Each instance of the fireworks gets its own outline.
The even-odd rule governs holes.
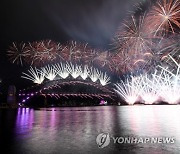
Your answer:
[[[156,94],[158,94],[157,92],[158,88],[157,84],[159,83],[159,80],[155,78],[155,74],[158,72],[154,71],[156,72],[151,76],[149,76],[146,74],[143,76],[141,76],[142,81],[141,85],[142,89],[140,95],[140,96],[142,100],[140,101],[144,101],[145,104],[153,104],[155,102],[159,101],[159,96]]]
[[[23,78],[27,79],[39,84],[43,83],[43,81],[48,80],[52,81],[72,78],[73,81],[81,79],[84,80],[91,80],[93,83],[98,82],[103,86],[110,84],[110,78],[107,74],[100,71],[99,68],[107,69],[113,72],[122,74],[139,71],[145,73],[138,76],[131,76],[126,78],[125,81],[115,84],[115,90],[127,103],[132,104],[139,102],[147,104],[152,104],[160,101],[164,101],[174,105],[180,101],[179,93],[180,85],[179,63],[180,61],[179,35],[178,34],[180,26],[180,5],[179,0],[158,0],[145,14],[142,9],[139,13],[130,16],[129,20],[125,21],[123,26],[117,32],[115,38],[115,52],[98,50],[90,48],[87,44],[79,43],[74,40],[63,45],[54,41],[48,40],[17,44],[13,43],[8,52],[9,59],[13,63],[22,64],[28,64],[36,66],[35,69],[31,67],[28,73],[23,73],[22,79]],[[43,67],[38,70],[36,67]],[[94,67],[98,65],[98,69]],[[58,95],[53,94],[58,97]]]
[[[80,76],[81,73],[82,75],[82,71],[81,66],[75,65],[74,65],[71,63],[67,65],[68,67],[67,66],[68,70],[68,71],[75,80],[78,76]]]
[[[163,63],[163,59],[168,56],[168,54],[174,55],[178,53],[179,49],[179,38],[175,36],[177,36],[179,32],[180,24],[180,5],[179,0],[160,0],[152,4],[153,6],[149,8],[147,12],[143,13],[141,8],[138,7],[139,13],[134,13],[129,20],[125,21],[123,26],[118,30],[115,37],[114,42],[116,53],[112,55],[111,64],[116,67],[117,71],[124,73],[129,72],[133,72],[137,70],[142,70],[147,72],[157,65]],[[173,39],[174,36],[175,42]]]
[[[26,58],[26,62],[32,65],[34,65],[38,66],[44,64],[46,64],[46,62],[54,62],[56,60],[58,52],[62,47],[61,45],[57,43],[50,40],[47,40],[43,41],[38,41],[30,43],[30,41],[27,45],[27,50],[29,51],[30,55],[30,56]]]
[[[37,69],[38,68],[34,68],[33,70],[32,66],[29,71],[28,69],[29,74],[25,73],[24,72],[22,78],[23,78],[33,81],[35,83],[40,84],[44,81],[45,77],[44,71],[43,73],[42,71]]]
[[[28,101],[27,98],[33,97],[35,96],[54,97],[52,98],[60,99],[63,97],[67,98],[67,100],[70,96],[72,100],[72,97],[84,98],[88,98],[95,99],[93,98],[104,99],[112,99],[112,101],[114,97],[114,93],[109,86],[102,86],[101,84],[92,82],[89,80],[86,81],[82,80],[63,80],[65,81],[59,80],[54,80],[54,81],[47,83],[43,85],[37,85],[30,87],[26,89],[20,90],[19,96],[22,103],[24,103]],[[76,87],[81,87],[80,90]]]
[[[93,68],[91,68],[90,71],[90,75],[89,76],[93,82],[96,82],[100,76],[100,74],[98,70],[99,69]]]
[[[166,65],[172,68],[172,69],[176,67],[176,65],[174,65],[178,62],[179,62],[180,62],[180,58],[179,54],[180,50],[180,36],[178,35],[174,37],[168,42],[171,42],[159,51],[162,55],[161,60],[164,66],[165,65]],[[175,63],[174,62],[175,59],[177,62]],[[173,57],[174,60],[172,60]]]
[[[59,52],[59,55],[64,58],[62,59],[65,61],[67,61],[75,63],[84,63],[89,64],[93,59],[96,54],[96,51],[92,49],[87,45],[89,44],[85,44],[77,43],[76,41],[72,41],[68,43],[67,43],[64,49]]]
[[[42,41],[37,41],[19,44],[15,43],[14,42],[12,46],[10,46],[10,50],[7,51],[7,55],[8,55],[11,62],[23,65],[24,64],[32,65],[38,67],[43,66],[49,64],[56,63],[57,61],[64,62],[68,61],[69,63],[73,63],[86,65],[93,66],[94,64],[99,66],[108,68],[110,63],[111,64],[109,51],[104,51],[92,49],[86,44],[77,43],[76,41],[72,41],[63,45],[59,43],[49,40],[44,40]],[[73,69],[70,64],[70,66],[66,66],[70,69]]]
[[[124,23],[124,28],[123,32],[120,28],[120,32],[118,32],[116,40],[117,40],[117,49],[118,47],[120,51],[122,49],[120,48],[126,49],[129,54],[136,56],[138,52],[139,53],[143,53],[145,50],[146,52],[152,49],[151,48],[152,43],[151,38],[149,38],[145,30],[144,25],[144,20],[145,16],[140,16],[139,19],[137,19],[133,16],[131,16],[131,20]]]
[[[106,73],[106,71],[104,74],[102,73],[101,72],[99,78],[101,85],[105,86],[105,85],[109,84],[110,78]]]
[[[150,31],[150,33],[153,33],[155,37],[156,36],[159,34],[162,36],[164,36],[166,34],[171,33],[169,32],[175,33],[176,29],[179,30],[180,26],[180,4],[179,0],[159,0],[151,9],[146,19],[147,23],[147,29],[151,30]]]
[[[166,68],[159,66],[162,70],[164,73],[163,79],[161,76],[161,84],[158,86],[161,86],[160,91],[158,91],[160,96],[165,99],[164,100],[164,101],[169,102],[171,104],[177,104],[180,100],[179,91],[180,93],[180,76],[179,72],[180,66],[178,63],[176,73],[174,73],[167,68]]]
[[[80,75],[84,81],[85,80],[86,80],[89,75],[89,71],[90,73],[88,66],[86,65],[85,64],[84,69]]]
[[[112,55],[109,51],[105,51],[97,50],[96,53],[96,57],[95,55],[92,61],[92,64],[95,64],[101,67],[104,67],[111,70],[111,71],[115,68],[110,66],[112,66],[112,60],[111,59]]]
[[[26,44],[24,43],[16,44],[18,43],[13,42],[12,46],[10,46],[8,52],[7,50],[7,54],[9,58],[9,59],[12,63],[16,63],[21,65],[22,66],[24,62],[24,58],[30,55],[29,51],[27,50],[26,49]]]
[[[140,100],[138,100],[141,92],[142,86],[141,87],[142,83],[142,82],[141,78],[138,78],[131,76],[130,79],[128,77],[127,79],[124,83],[124,81],[120,81],[122,82],[120,83],[115,84],[116,89],[114,89],[128,104],[132,105],[136,102]]]
[[[25,73],[24,72],[22,78],[24,78],[32,81],[35,83],[41,84],[44,80],[46,78],[51,81],[55,80],[57,76],[61,77],[62,79],[66,79],[69,75],[70,74],[73,78],[74,79],[78,78],[80,75],[83,80],[84,80],[88,77],[92,80],[90,81],[96,82],[98,79],[103,87],[104,86],[110,83],[110,78],[106,73],[106,72],[104,73],[95,68],[93,68],[89,69],[87,65],[84,66],[84,70],[80,65],[73,65],[72,63],[68,63],[64,64],[62,63],[58,63],[60,64],[57,64],[49,66],[49,65],[40,69],[34,68],[33,70],[32,66],[29,71],[28,70],[29,74]]]
[[[47,62],[52,62],[56,60],[57,56],[57,52],[62,49],[62,46],[59,44],[50,40],[46,40],[44,41],[38,41],[30,43],[19,43],[21,44],[13,43],[13,44],[7,52],[7,56],[8,55],[10,60],[12,63],[16,63],[22,65],[23,65],[23,63],[32,65],[36,65],[36,66],[44,64]]]
[[[153,42],[151,37],[149,37],[149,36],[145,30],[146,30],[144,23],[144,21],[145,15],[142,16],[141,15],[138,19],[133,16],[132,15],[130,21],[126,21],[124,24],[124,28],[123,26],[121,30],[120,28],[118,32],[117,31],[117,35],[115,38],[115,43],[117,52],[116,55],[113,56],[112,61],[116,64],[123,70],[120,71],[132,71],[135,69],[139,68],[141,65],[142,63],[144,66],[144,54],[147,53],[152,54],[152,48]]]
[[[175,73],[174,70],[170,70],[167,68],[160,66],[158,66],[159,71],[157,70],[151,75],[146,75],[148,74],[137,76],[139,77],[133,76],[131,76],[131,78],[116,84],[115,85],[115,91],[129,104],[133,104],[138,101],[142,102],[146,104],[151,104],[155,103],[159,101],[163,101],[167,102],[171,104],[176,104],[180,102],[180,94],[179,96],[180,90],[180,64],[177,63],[173,57],[169,55],[169,56],[176,65],[177,67]]]
[[[42,69],[43,72],[41,73],[45,75],[45,77],[51,81],[54,80],[58,72],[56,70],[54,66],[48,66],[50,65],[47,66],[43,68]]]
[[[56,64],[54,65],[58,75],[62,78],[64,79],[68,77],[69,75],[68,68],[68,64],[59,63],[61,64]]]

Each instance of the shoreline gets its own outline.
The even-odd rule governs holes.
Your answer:
[[[155,106],[159,105],[161,106],[168,105],[172,106],[170,105],[180,105],[180,104],[140,104],[128,105],[122,104],[120,105],[96,105],[82,106],[48,106],[34,107],[30,106],[32,107],[28,106],[7,106],[9,105],[5,106],[0,106],[0,109],[12,109],[23,108],[27,108],[38,109],[36,110],[43,108],[67,108],[65,107],[69,108],[82,107],[91,107],[100,106],[98,107],[103,106]]]

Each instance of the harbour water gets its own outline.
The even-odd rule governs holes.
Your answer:
[[[35,154],[44,153],[54,153],[52,154],[61,153],[116,153],[159,154],[175,154],[180,152],[180,105],[144,105],[138,106],[105,106],[83,107],[46,108],[42,108],[37,110],[28,108],[8,109],[0,109],[0,145],[1,151],[5,149],[5,153],[31,153]],[[171,143],[126,143],[114,142],[113,137],[121,137],[152,138],[162,138],[166,137],[173,138],[175,142]],[[110,137],[110,143],[104,148],[99,148],[96,141],[96,137],[101,133],[108,133]]]

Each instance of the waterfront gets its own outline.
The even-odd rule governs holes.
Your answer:
[[[140,154],[147,153],[159,154],[161,153],[166,154],[175,153],[179,153],[180,147],[180,105],[175,105],[139,106],[106,106],[84,107],[75,107],[53,108],[43,108],[36,110],[27,108],[9,109],[0,109],[0,147],[8,153],[119,153],[136,153]],[[112,138],[109,146],[102,148],[98,148],[96,141],[96,136],[101,133],[106,132],[110,134],[110,136],[135,137],[174,137],[176,142],[166,144],[158,143],[154,144],[150,143],[128,144],[129,143],[119,144],[114,144]],[[9,148],[4,148],[6,144]]]

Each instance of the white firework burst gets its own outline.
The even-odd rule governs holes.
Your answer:
[[[116,89],[114,89],[129,105],[133,105],[135,102],[139,101],[140,98],[139,98],[142,88],[142,81],[141,79],[137,77],[131,76],[129,81],[128,77],[127,79],[128,80],[122,81],[119,83],[115,84]]]
[[[11,47],[10,45],[9,51],[8,49],[7,54],[11,62],[14,63],[21,64],[19,65],[23,66],[24,59],[30,55],[30,54],[28,50],[26,50],[26,44],[21,42],[22,43],[18,44],[14,42],[13,43]]]
[[[173,57],[169,55],[171,59],[176,65],[177,66],[176,70],[170,70],[169,68],[161,66],[158,66],[154,73],[151,75],[144,74],[137,77],[131,76],[131,78],[116,84],[115,87],[116,87],[114,90],[129,104],[133,104],[137,101],[140,101],[145,103],[146,104],[151,104],[163,101],[164,102],[166,102],[170,104],[176,104],[180,103],[180,94],[179,96],[180,90],[180,65]]]
[[[29,74],[23,72],[23,76],[20,77],[33,81],[35,83],[40,84],[44,81],[45,77],[45,74],[41,71],[36,68],[33,69],[31,66],[29,70],[28,69]]]
[[[141,85],[143,89],[141,91],[140,96],[142,100],[140,101],[144,101],[145,104],[153,104],[153,103],[158,101],[159,97],[159,94],[158,96],[156,85],[157,85],[154,79],[150,76],[146,74],[142,76],[140,77],[142,77],[142,81],[141,84],[143,85]]]
[[[85,80],[89,77],[93,82],[95,82],[99,79],[101,85],[104,86],[110,83],[110,77],[105,73],[99,71],[98,69],[94,68],[89,69],[87,65],[84,66],[84,69],[82,69],[82,66],[76,64],[76,65],[71,64],[73,63],[68,64],[70,63],[62,64],[64,63],[57,63],[59,64],[52,65],[48,65],[40,69],[34,68],[33,70],[32,66],[28,72],[30,74],[24,73],[23,74],[22,78],[28,79],[33,81],[35,83],[41,84],[44,80],[46,78],[51,81],[55,80],[58,74],[62,79],[66,79],[71,73],[72,78],[75,79],[81,76],[82,79]]]
[[[89,76],[92,81],[95,82],[99,79],[100,75],[100,71],[99,73],[98,69],[94,68],[92,68],[91,67]]]
[[[75,65],[74,65],[71,63],[67,65],[68,71],[75,80],[79,75],[80,77],[80,75],[82,72],[81,66]]]
[[[163,87],[161,91],[162,91],[161,95],[162,95],[163,98],[164,96],[165,101],[169,102],[171,104],[175,104],[179,102],[180,100],[180,94],[179,96],[180,90],[180,64],[178,64],[178,63],[170,54],[169,56],[170,58],[174,63],[177,67],[176,70],[170,70],[167,68],[165,68],[161,66],[159,66],[162,70],[164,73],[165,74],[163,79],[162,79],[164,83],[162,87]]]
[[[45,75],[45,77],[51,81],[53,81],[55,78],[57,74],[57,71],[55,67],[53,66],[48,66],[50,65],[47,66],[43,68],[42,67],[42,71]]]
[[[105,71],[105,73],[101,72],[100,72],[99,80],[102,86],[104,86],[110,83],[110,78],[106,73]]]
[[[85,64],[84,69],[80,75],[84,81],[85,80],[88,78],[90,70],[89,72],[89,69],[87,65],[86,66]]]
[[[55,64],[55,66],[57,73],[61,78],[66,79],[69,75],[68,68],[68,64],[65,64],[61,63],[59,64]]]

